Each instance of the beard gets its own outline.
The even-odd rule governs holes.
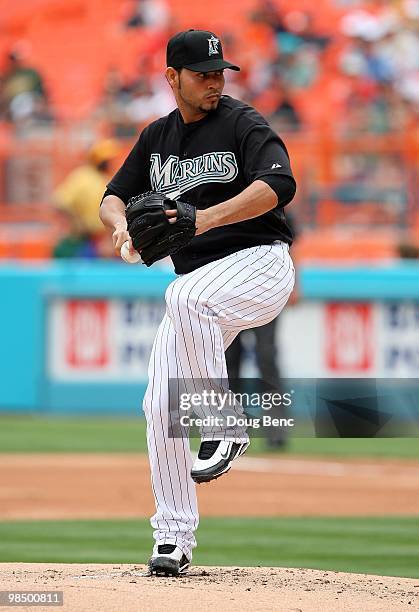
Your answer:
[[[217,110],[218,106],[221,96],[216,99],[211,101],[207,101],[204,99],[199,102],[191,97],[185,95],[185,91],[182,87],[181,80],[179,84],[178,94],[184,104],[195,112],[199,112],[204,114],[208,114],[212,113]]]
[[[208,114],[213,112],[217,110],[219,102],[219,99],[216,100],[212,102],[208,102],[205,106],[201,105],[198,107],[201,112]]]

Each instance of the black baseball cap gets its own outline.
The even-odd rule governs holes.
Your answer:
[[[173,36],[169,41],[167,47],[167,66],[175,68],[185,68],[197,72],[210,72],[229,68],[233,70],[240,71],[239,67],[224,60],[221,41],[213,32],[191,29],[190,30],[181,32]]]

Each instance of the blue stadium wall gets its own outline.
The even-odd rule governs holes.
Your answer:
[[[0,411],[6,413],[26,413],[133,414],[139,411],[146,380],[123,382],[55,381],[48,375],[46,333],[48,305],[51,299],[163,299],[165,288],[174,277],[173,273],[160,269],[149,269],[139,266],[130,266],[117,262],[87,262],[69,261],[27,265],[9,262],[0,266],[0,283],[1,289],[0,312],[1,337],[0,350]],[[302,266],[299,271],[299,291],[304,300],[329,301],[419,301],[419,266],[414,262],[400,262],[393,265],[346,267],[330,267]]]

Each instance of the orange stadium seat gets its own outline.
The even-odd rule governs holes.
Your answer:
[[[1,18],[3,32],[0,48],[3,58],[15,40],[27,40],[31,46],[31,61],[44,73],[51,100],[59,118],[76,119],[89,116],[101,98],[106,71],[111,67],[119,69],[123,77],[131,79],[137,76],[142,54],[156,54],[159,58],[163,57],[162,49],[165,42],[159,34],[142,28],[126,29],[123,24],[134,5],[135,1],[105,0],[18,0]],[[213,0],[204,8],[195,0],[167,0],[177,28],[208,27],[222,33],[231,32],[235,34],[237,51],[244,66],[254,57],[273,57],[275,50],[273,33],[266,26],[249,22],[248,16],[257,6],[256,0],[243,0],[237,1]],[[314,10],[311,0],[299,0],[298,10],[306,11],[311,15],[314,30],[323,34],[332,33],[336,34],[338,21],[344,10],[328,0],[319,0]],[[333,98],[329,85],[328,70],[323,77],[321,103],[316,104],[316,96],[310,96],[306,89],[296,100],[303,117],[313,125],[324,111],[325,92]],[[294,0],[274,0],[282,12],[296,11]],[[326,61],[332,66],[338,49],[334,42],[326,53]]]
[[[221,32],[226,31],[238,31],[243,25],[247,16],[255,6],[255,0],[242,0],[239,2],[230,2],[223,0],[212,0],[203,8],[202,4],[194,0],[169,0],[168,3],[180,26],[180,29],[187,28],[209,28],[216,29]]]
[[[55,242],[48,233],[38,233],[32,232],[27,235],[20,235],[17,240],[15,236],[9,235],[5,235],[0,231],[0,258],[29,260],[36,259],[46,260],[51,258]]]
[[[17,0],[0,17],[0,70],[5,65],[7,53],[17,41],[26,41],[30,49],[29,60],[44,76],[56,118],[66,120],[65,125],[72,125],[72,121],[91,117],[101,100],[106,74],[110,68],[118,70],[123,79],[133,80],[138,75],[143,57],[151,59],[152,69],[161,70],[164,60],[167,32],[125,27],[125,22],[135,6],[136,0]],[[287,140],[296,176],[301,185],[298,196],[303,201],[310,182],[317,185],[324,195],[336,180],[333,160],[342,153],[329,128],[342,116],[348,79],[339,72],[337,60],[346,42],[339,34],[339,20],[351,6],[339,5],[331,0],[320,0],[314,5],[311,0],[299,0],[297,9],[295,0],[273,0],[282,14],[295,10],[308,12],[312,19],[311,26],[316,33],[334,38],[323,53],[319,76],[309,88],[292,91],[293,100],[305,124],[304,134],[288,135]],[[365,203],[354,207],[323,197],[316,209],[316,221],[319,226],[318,233],[306,233],[296,245],[303,259],[323,259],[327,260],[363,258],[372,260],[396,255],[397,230],[390,234],[377,228],[378,236],[338,234],[337,226],[343,219],[351,223],[376,223],[379,227],[396,222],[389,217],[384,219],[376,203]],[[246,66],[256,59],[273,59],[277,53],[275,38],[269,26],[249,21],[249,14],[258,6],[258,0],[213,0],[204,7],[195,0],[166,0],[173,15],[172,27],[176,29],[209,28],[221,34],[230,33],[234,35],[232,60]],[[7,218],[6,207],[0,204],[0,257],[46,258],[50,256],[53,246],[53,219],[37,210],[37,216],[33,217],[26,207],[19,206],[14,218]],[[396,148],[401,156],[412,165],[417,157],[418,141],[414,131],[408,131],[398,140],[375,136],[362,138],[362,143],[345,141],[345,150],[391,152]],[[58,148],[54,160],[54,184],[80,160]],[[0,124],[0,154],[6,157],[11,133]],[[20,223],[27,228],[19,234],[19,241],[6,227],[13,223]],[[417,217],[412,235],[419,240],[419,217]],[[32,219],[34,227],[30,230],[24,222]]]
[[[58,226],[54,212],[40,204],[15,207],[0,205],[0,258],[27,259],[47,259],[51,258],[54,246],[58,236],[57,231]]]
[[[357,261],[377,261],[385,259],[394,259],[397,255],[397,235],[391,230],[379,232],[373,235],[369,232],[361,232],[339,231],[334,229],[312,232],[304,232],[293,249],[296,259],[300,262],[304,261],[308,262],[325,261],[332,263],[338,261],[352,262]]]

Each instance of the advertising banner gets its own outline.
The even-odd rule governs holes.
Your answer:
[[[331,378],[417,377],[419,370],[419,302],[306,302],[285,309],[277,322],[276,333],[280,371],[283,377]],[[47,370],[51,379],[58,381],[146,381],[150,353],[156,332],[165,310],[164,303],[158,299],[55,299],[50,302],[48,312]],[[255,343],[250,330],[243,336],[244,354],[241,376],[254,377],[258,376],[254,351]]]

